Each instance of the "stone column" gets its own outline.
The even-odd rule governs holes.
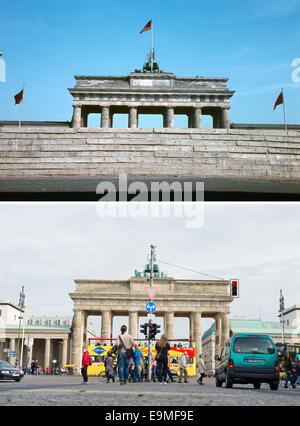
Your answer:
[[[29,347],[27,347],[26,360],[27,366],[28,364],[30,368],[31,361],[32,363],[33,353],[33,348],[34,342],[33,345]]]
[[[133,338],[136,339],[138,338],[138,323],[139,325],[138,316],[138,312],[136,311],[132,312],[129,312],[129,334],[132,335]]]
[[[164,329],[166,330],[165,332],[167,335],[168,339],[172,340],[173,338],[174,340],[174,312],[166,312],[165,319],[165,325]]]
[[[75,310],[74,313],[72,325],[72,344],[71,359],[71,363],[76,365],[77,372],[80,373],[81,364],[82,358],[83,340],[82,321],[82,311],[78,310]]]
[[[130,107],[129,110],[129,114],[128,119],[129,117],[129,123],[128,121],[129,128],[137,128],[138,126],[138,121],[137,108],[135,107]]]
[[[102,311],[102,315],[101,332],[101,338],[108,339],[110,338],[111,332],[111,311],[109,310],[105,311]],[[103,345],[105,343],[107,343],[103,341]],[[109,343],[109,342],[110,341],[106,342]]]
[[[10,338],[9,347],[10,351],[16,351],[16,339],[14,338]],[[15,365],[16,361],[16,358],[14,357],[9,357],[8,360],[9,363],[13,365]]]
[[[229,109],[227,108],[223,108],[222,111],[222,125],[223,125],[222,127],[226,129],[230,129],[229,111]]]
[[[221,334],[222,326],[222,318],[220,313],[218,313],[215,317],[215,354],[219,356],[220,356],[222,347],[221,345],[222,339],[222,332]]]
[[[101,128],[109,128],[110,120],[110,108],[108,106],[104,106],[103,108],[102,106],[101,121]]]
[[[51,371],[50,359],[50,355],[51,339],[47,338],[45,340],[45,345],[44,362],[44,368],[47,369],[45,368],[49,367]]]
[[[194,312],[194,336],[196,352],[196,359],[198,359],[200,352],[202,355],[202,313],[200,312]]]
[[[62,348],[62,367],[64,367],[67,363],[67,353],[68,345],[68,341],[67,339],[63,339]]]
[[[195,107],[194,110],[193,123],[193,127],[196,128],[201,128],[202,126],[202,109],[198,107]]]
[[[81,127],[81,105],[73,105],[73,114],[72,127],[76,129]]]
[[[230,325],[229,314],[222,314],[222,338],[221,342],[222,348],[229,339],[230,335]]]
[[[166,122],[167,128],[174,128],[174,108],[168,107],[166,111]]]
[[[82,311],[82,327],[83,345],[86,346],[88,345],[88,335],[87,330],[88,326],[87,322],[88,320],[88,316],[86,311]]]

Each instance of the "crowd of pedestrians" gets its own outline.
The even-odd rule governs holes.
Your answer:
[[[62,370],[61,366],[49,368],[51,367],[47,366],[46,368],[42,368],[38,360],[31,360],[33,361],[21,370],[23,370],[25,375],[60,375],[62,374]]]
[[[120,385],[126,385],[129,381],[136,382],[143,382],[143,377],[147,376],[148,364],[148,357],[144,357],[142,352],[134,341],[131,335],[127,333],[127,325],[121,326],[121,332],[117,339],[114,347],[108,352],[104,362],[106,379],[106,383],[115,382],[116,373],[119,377]],[[166,334],[163,334],[155,346],[156,351],[156,355],[151,358],[151,380],[160,384],[166,384],[170,381],[174,381],[173,375],[169,367],[170,361],[169,352],[171,348]],[[184,378],[184,383],[188,383],[187,358],[187,353],[185,350],[179,359],[179,369],[180,373],[178,382],[182,384],[182,378]],[[87,370],[89,365],[91,365],[91,358],[86,348],[84,348],[83,353],[81,373],[83,378],[82,384],[88,384],[88,377]],[[203,386],[203,378],[207,370],[200,354],[197,366],[197,371],[199,375],[197,382]],[[117,364],[113,361],[117,358]]]

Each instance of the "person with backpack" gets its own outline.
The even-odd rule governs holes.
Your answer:
[[[116,344],[117,348],[118,362],[118,368],[120,383],[120,385],[125,385],[127,382],[129,374],[129,366],[130,360],[133,356],[133,352],[132,347],[134,346],[134,342],[132,336],[126,333],[127,331],[127,326],[122,324],[121,331],[121,335],[118,336]]]

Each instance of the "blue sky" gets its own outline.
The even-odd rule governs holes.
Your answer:
[[[113,2],[66,0],[16,0],[12,2],[0,2],[0,50],[6,63],[6,82],[0,82],[0,120],[18,120],[18,106],[14,106],[13,96],[26,84],[23,120],[70,120],[72,115],[72,99],[66,88],[74,86],[74,74],[127,75],[136,68],[141,68],[150,45],[150,31],[139,36],[139,31],[152,17],[154,25],[154,45],[160,67],[179,76],[229,77],[229,88],[237,91],[232,101],[231,122],[282,123],[282,106],[273,112],[274,103],[282,88],[286,90],[287,123],[299,123],[300,83],[292,82],[292,60],[300,57],[300,0],[247,0],[243,2],[235,0],[216,0],[212,2],[193,0],[185,3],[180,0],[149,1],[117,0]]]

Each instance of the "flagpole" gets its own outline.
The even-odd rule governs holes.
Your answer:
[[[23,84],[23,89],[22,87],[23,93],[20,109],[19,122],[19,129],[21,126],[22,116],[23,110],[23,106],[24,94],[24,90],[25,84]]]
[[[150,53],[151,61],[151,72],[153,72],[153,20],[151,17],[151,55]]]
[[[286,134],[288,134],[286,119],[285,103],[284,98],[285,98],[284,95],[284,90],[282,87],[283,101],[283,107],[284,119],[284,123]]]

